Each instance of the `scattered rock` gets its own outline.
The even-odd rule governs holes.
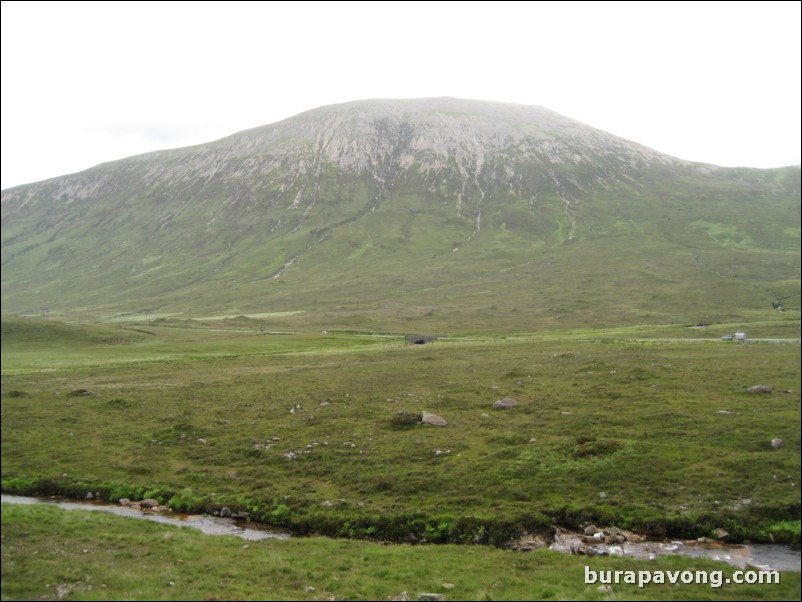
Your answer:
[[[725,538],[729,537],[729,533],[723,529],[719,528],[718,527],[715,531],[716,538],[720,540],[727,539]]]
[[[232,513],[231,509],[227,506],[223,506],[220,511],[219,516],[223,518],[228,518],[232,517]]]
[[[437,593],[419,593],[417,599],[417,600],[427,602],[441,602],[445,600],[445,595]]]
[[[122,506],[126,507],[131,505],[132,503],[130,499],[126,498],[122,498],[118,500],[118,503]]]
[[[445,582],[441,584],[444,589],[453,589],[455,586],[455,584],[449,582]]]
[[[736,413],[731,411],[725,410],[719,410],[713,413],[723,415],[732,415]]]
[[[646,541],[646,538],[640,535],[627,531],[622,533],[624,536],[626,541],[633,543],[642,543]]]
[[[575,555],[586,555],[587,547],[576,534],[558,528],[554,535],[554,541],[549,547],[549,549],[560,552]]]
[[[408,602],[411,600],[407,592],[403,591],[397,596],[391,599],[394,601],[401,602]]]
[[[203,444],[207,444],[208,442],[208,440],[204,438],[199,438],[197,441],[198,443]]]
[[[601,492],[597,495],[599,495],[599,498],[604,499],[608,498],[608,493],[606,492]]]
[[[422,413],[421,423],[434,426],[439,426],[443,427],[447,425],[448,421],[436,415],[426,412]]]
[[[61,599],[68,595],[71,591],[71,586],[64,584],[57,584],[55,589],[56,597],[59,599]]]
[[[514,550],[521,551],[533,551],[549,547],[550,543],[544,535],[540,534],[533,535],[526,533],[516,541],[512,543],[509,547]]]
[[[94,495],[92,492],[88,492],[85,496],[85,500],[92,500],[94,499]]]
[[[597,587],[597,591],[604,593],[612,593],[612,588],[608,585],[601,585]]]
[[[513,407],[518,404],[517,400],[510,398],[504,398],[499,400],[498,400],[492,404],[493,409],[509,409]]]
[[[774,450],[779,449],[783,444],[783,440],[779,438],[775,438],[771,440],[771,445]]]
[[[306,586],[304,590],[308,593],[310,593],[315,591],[315,587],[311,586]]]
[[[773,392],[773,387],[768,385],[753,385],[755,386],[747,387],[747,391],[751,393],[756,393],[769,394]]]
[[[598,531],[597,527],[594,526],[596,525],[590,525],[584,529],[584,534],[588,536],[590,536],[595,535]]]
[[[151,509],[159,506],[159,502],[154,499],[149,498],[141,501],[138,504],[141,509]]]

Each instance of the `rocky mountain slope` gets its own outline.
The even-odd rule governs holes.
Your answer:
[[[537,107],[442,98],[415,100],[370,100],[325,107],[204,145],[143,155],[98,166],[80,173],[2,191],[2,298],[4,312],[111,317],[293,314],[302,324],[333,324],[394,329],[410,323],[474,331],[479,322],[505,329],[612,323],[733,320],[764,311],[799,308],[800,170],[794,167],[774,170],[730,169],[684,162]]]

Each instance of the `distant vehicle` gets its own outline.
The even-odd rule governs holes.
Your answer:
[[[731,334],[729,334],[721,337],[722,340],[728,340],[726,341],[732,340],[736,337],[735,336]]]

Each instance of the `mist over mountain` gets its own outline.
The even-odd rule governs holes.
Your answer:
[[[284,314],[289,323],[394,330],[421,327],[460,331],[513,330],[642,323],[734,321],[782,310],[798,312],[800,273],[800,170],[796,167],[768,170],[719,167],[682,161],[538,107],[440,98],[413,100],[369,100],[324,107],[200,146],[156,152],[103,164],[83,172],[2,191],[2,300],[4,313],[50,313],[71,317],[117,318]]]

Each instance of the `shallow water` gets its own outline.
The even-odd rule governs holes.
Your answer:
[[[233,535],[247,540],[254,541],[268,539],[286,539],[290,537],[288,534],[275,531],[257,523],[251,523],[228,518],[221,518],[204,515],[191,515],[168,512],[158,512],[144,511],[122,506],[99,502],[84,502],[66,501],[55,499],[38,498],[1,494],[0,502],[18,504],[47,504],[54,505],[67,510],[84,510],[108,512],[120,516],[142,519],[165,524],[196,528],[209,535]]]
[[[601,544],[590,545],[598,554],[619,555],[646,560],[661,555],[681,554],[692,557],[702,557],[723,561],[740,568],[753,567],[799,572],[802,561],[802,552],[780,544],[755,544],[699,543],[695,541],[625,543],[616,546]],[[278,532],[260,524],[208,516],[144,511],[102,502],[82,502],[8,495],[0,495],[0,502],[18,504],[49,504],[70,510],[88,510],[108,512],[120,516],[142,519],[160,523],[196,528],[209,535],[233,535],[251,541],[270,539],[288,539],[290,534]],[[581,540],[581,535],[565,533],[550,549],[568,553],[571,539]]]
[[[802,553],[786,545],[778,544],[733,544],[721,542],[703,543],[692,541],[648,541],[640,543],[626,542],[618,545],[596,544],[585,544],[599,555],[617,555],[646,560],[665,555],[683,555],[691,557],[699,557],[722,561],[740,568],[753,567],[751,568],[799,572],[802,564]],[[571,540],[581,542],[582,536],[578,534],[564,534],[549,549],[569,553],[571,549]]]

